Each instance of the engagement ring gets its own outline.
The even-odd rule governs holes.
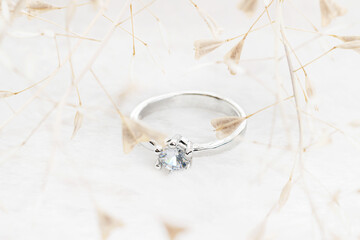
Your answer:
[[[155,152],[157,156],[155,167],[159,169],[164,168],[170,171],[174,171],[189,168],[192,162],[193,152],[209,151],[220,147],[231,142],[245,130],[246,124],[246,115],[243,109],[234,102],[230,100],[210,93],[192,92],[177,92],[151,98],[141,103],[135,108],[131,114],[131,118],[135,120],[142,120],[148,115],[160,110],[179,107],[205,108],[224,114],[227,116],[232,116],[239,117],[244,119],[234,131],[228,136],[222,139],[204,143],[195,143],[184,137],[178,134],[166,140],[165,144],[163,145],[154,141],[150,141],[147,143],[143,143],[143,146]]]

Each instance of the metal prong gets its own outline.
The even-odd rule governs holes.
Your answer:
[[[185,152],[186,156],[190,157],[191,158],[193,151],[193,146],[192,142],[189,142],[187,145]]]
[[[178,145],[185,150],[186,148],[187,150],[188,142],[186,139],[182,138],[178,141]]]
[[[155,166],[156,169],[160,170],[162,167],[162,165],[159,160],[157,160]]]
[[[160,146],[156,146],[154,150],[155,154],[159,155],[163,150],[164,149]]]
[[[187,149],[185,153],[187,157],[188,156],[192,156],[193,150],[191,149]]]
[[[172,147],[176,147],[177,143],[177,140],[173,139],[171,139],[169,143],[169,146]]]

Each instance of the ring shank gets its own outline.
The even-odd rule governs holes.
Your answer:
[[[135,120],[141,120],[150,114],[155,113],[153,112],[172,108],[189,107],[206,109],[222,113],[228,116],[236,116],[244,118],[246,117],[245,112],[237,104],[230,100],[210,93],[190,92],[177,92],[163,95],[151,98],[141,103],[135,108],[131,114],[131,118]],[[245,119],[232,134],[223,139],[200,144],[194,143],[194,151],[198,151],[214,149],[230,142],[246,129],[246,121]]]

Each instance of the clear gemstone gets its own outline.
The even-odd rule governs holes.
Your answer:
[[[187,167],[188,164],[190,164],[190,161],[185,158],[185,151],[177,147],[173,148],[167,147],[160,153],[159,158],[159,160],[163,167],[164,167],[169,170],[173,171],[174,170],[179,170]]]

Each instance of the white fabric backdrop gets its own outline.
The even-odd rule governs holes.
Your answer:
[[[360,196],[359,129],[348,124],[360,119],[359,104],[359,54],[350,50],[336,50],[308,67],[307,71],[316,91],[315,103],[320,109],[313,115],[329,124],[305,117],[305,147],[311,145],[304,155],[304,178],[300,178],[297,168],[289,198],[283,208],[271,210],[277,203],[281,192],[288,179],[296,158],[297,134],[297,121],[293,99],[281,104],[287,122],[282,122],[281,107],[273,108],[260,113],[249,119],[247,133],[242,143],[232,150],[217,155],[195,158],[191,170],[168,175],[154,169],[155,156],[139,146],[126,156],[122,151],[121,120],[104,93],[89,72],[78,84],[83,106],[80,110],[84,115],[83,123],[75,138],[71,138],[77,101],[76,92],[72,91],[62,111],[55,109],[24,146],[15,149],[31,132],[43,117],[61,98],[71,82],[71,72],[68,64],[61,69],[39,97],[35,99],[0,131],[0,239],[84,239],[89,240],[101,238],[96,211],[97,207],[122,222],[123,226],[113,231],[108,239],[169,239],[164,223],[186,229],[177,235],[176,239],[358,239],[360,235]],[[148,44],[148,48],[136,41],[136,53],[132,71],[132,37],[121,30],[116,31],[92,67],[125,115],[142,100],[159,94],[183,90],[209,91],[231,98],[251,113],[276,101],[277,88],[273,60],[251,60],[274,57],[274,37],[272,29],[268,27],[249,35],[244,47],[240,65],[242,72],[236,76],[230,75],[224,63],[215,64],[236,42],[228,43],[198,61],[194,59],[193,41],[212,38],[210,32],[189,1],[158,1],[148,8],[161,20],[168,38],[170,53],[165,45],[155,18],[147,11],[143,11],[134,17],[134,33]],[[45,36],[20,38],[6,35],[2,44],[1,90],[18,91],[45,77],[58,66],[54,39]],[[318,1],[285,1],[285,26],[314,31],[298,11],[304,14],[323,32],[347,35],[359,35],[359,2],[355,0],[340,1],[349,10],[347,15],[337,19],[327,28],[321,28]],[[164,127],[164,131],[182,131],[183,135],[204,140],[215,137],[210,124],[212,113],[191,110],[164,112],[150,116],[151,126]],[[248,18],[236,8],[238,1],[212,1],[198,0],[198,5],[218,22],[223,29],[223,38],[229,38],[245,32],[261,11],[262,1],[253,17]],[[21,94],[0,101],[0,119],[3,124],[44,85],[40,85]],[[8,31],[33,33],[51,30],[62,34],[64,30],[42,20],[18,17]],[[296,52],[304,64],[340,42],[328,37],[319,37]],[[80,74],[100,44],[86,39],[73,57],[75,77]],[[97,13],[91,5],[78,7],[70,26],[72,31],[80,34]],[[101,17],[88,36],[102,40],[112,24],[106,19]],[[317,34],[287,30],[288,39],[294,47],[313,38]],[[38,15],[65,27],[66,10],[57,10]],[[284,58],[280,63],[280,76],[288,93],[292,92],[286,63]],[[106,14],[113,19],[119,14],[122,3],[112,0]],[[63,60],[68,54],[68,43],[65,37],[58,36],[60,56]],[[142,7],[141,1],[133,1],[135,11]],[[268,24],[267,18],[263,17],[257,26]],[[128,20],[122,27],[132,31]],[[127,5],[123,17],[130,16]],[[60,115],[62,120],[60,128],[56,121]],[[53,5],[66,6],[61,0]],[[194,120],[194,125],[180,126]],[[75,45],[77,39],[71,39],[71,46]],[[278,51],[283,55],[282,45]],[[311,105],[306,111],[313,111]]]

